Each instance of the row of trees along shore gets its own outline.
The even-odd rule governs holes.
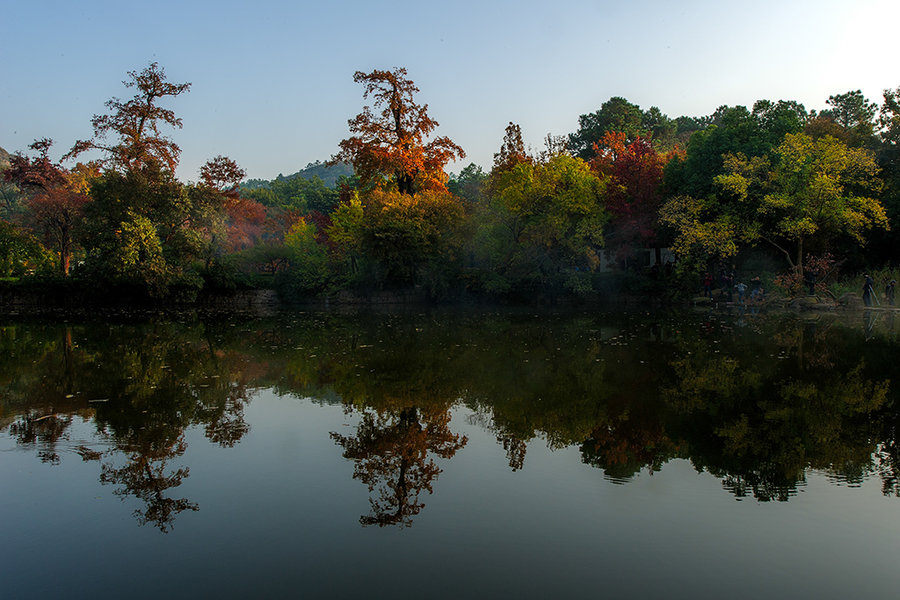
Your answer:
[[[170,83],[161,67],[154,62],[140,72],[129,72],[124,85],[136,91],[132,99],[110,98],[105,113],[92,117],[93,137],[75,143],[57,163],[51,158],[52,140],[43,138],[3,162],[0,214],[0,276],[7,280],[78,281],[86,288],[152,297],[191,299],[201,290],[274,285],[287,299],[390,289],[415,289],[436,299],[463,292],[512,298],[551,294],[589,294],[608,289],[610,280],[639,289],[676,291],[696,288],[699,273],[720,268],[788,273],[782,280],[802,281],[806,265],[854,270],[890,263],[896,247],[900,201],[900,89],[886,90],[880,107],[857,90],[829,97],[824,111],[809,110],[797,102],[760,100],[752,108],[723,106],[709,116],[669,118],[654,106],[646,111],[621,97],[612,97],[595,112],[579,116],[577,131],[567,136],[547,136],[543,150],[526,149],[519,126],[510,122],[489,173],[474,163],[448,177],[446,166],[465,157],[464,149],[447,137],[434,135],[439,124],[415,98],[419,91],[403,68],[354,73],[371,105],[349,121],[349,134],[327,165],[310,165],[324,176],[335,164],[345,169],[336,181],[299,177],[245,181],[245,171],[229,158],[217,155],[200,169],[198,182],[183,183],[174,176],[181,149],[166,133],[183,125],[166,103],[189,91],[190,83]],[[646,268],[654,254],[658,265],[664,247],[675,257],[664,273]],[[100,158],[75,163],[85,155]]]

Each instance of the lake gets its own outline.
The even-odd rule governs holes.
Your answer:
[[[897,365],[900,321],[883,312],[806,315],[695,311],[481,310],[282,313],[266,318],[184,315],[0,321],[0,513],[3,517],[3,598],[300,597],[561,598],[586,595],[606,597],[894,597],[900,585],[896,562],[900,545],[900,370]]]

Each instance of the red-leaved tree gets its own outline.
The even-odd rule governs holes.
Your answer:
[[[600,175],[609,177],[610,183],[607,188],[606,207],[612,215],[608,243],[615,248],[617,258],[627,258],[635,247],[655,246],[658,242],[658,214],[662,199],[660,191],[664,167],[674,153],[661,154],[655,150],[649,138],[638,136],[629,143],[624,132],[611,131],[606,133],[599,143],[594,145],[595,155],[591,162],[592,169]]]
[[[62,275],[66,277],[69,275],[72,254],[76,244],[75,238],[76,230],[84,214],[84,208],[91,199],[87,196],[73,190],[66,186],[61,186],[48,189],[25,200],[29,213],[27,219],[29,223],[40,234],[47,245],[59,254],[59,268]]]
[[[35,158],[17,154],[10,158],[10,167],[5,173],[6,180],[15,183],[26,193],[24,223],[36,234],[41,237],[46,245],[58,254],[60,271],[64,277],[69,275],[72,254],[76,245],[76,232],[90,198],[87,194],[90,179],[98,174],[95,165],[79,165],[72,172],[68,171],[49,158],[49,151],[53,143],[51,139],[46,138],[33,142],[29,148],[38,152]]]

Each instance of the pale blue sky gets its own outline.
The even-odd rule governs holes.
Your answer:
[[[859,89],[880,105],[882,89],[900,87],[896,45],[900,3],[889,0],[614,2],[580,0],[427,2],[423,0],[282,2],[181,1],[171,2],[0,0],[0,34],[5,52],[0,67],[0,147],[24,151],[34,138],[53,137],[57,157],[77,139],[91,137],[90,119],[111,96],[131,97],[121,83],[128,72],[159,61],[172,82],[192,82],[190,93],[168,103],[184,121],[184,128],[170,132],[183,151],[179,177],[194,181],[201,164],[220,153],[234,158],[254,177],[269,179],[331,156],[347,132],[347,121],[363,108],[362,87],[352,81],[353,71],[404,66],[421,91],[418,98],[441,124],[437,132],[458,142],[469,155],[451,171],[474,161],[488,170],[508,121],[520,123],[527,143],[539,148],[545,135],[574,132],[579,114],[595,111],[610,96],[623,96],[645,109],[654,104],[669,116],[709,114],[722,104],[749,106],[759,98],[798,100],[808,108],[822,109],[829,95]]]

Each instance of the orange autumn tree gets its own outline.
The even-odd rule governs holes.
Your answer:
[[[396,68],[392,71],[374,70],[369,74],[358,71],[354,74],[354,81],[365,85],[364,98],[374,98],[374,108],[366,105],[362,112],[348,122],[352,136],[340,142],[340,150],[332,160],[352,163],[362,185],[376,184],[386,179],[394,184],[401,194],[412,195],[421,190],[437,189],[444,190],[446,179],[444,168],[449,161],[466,156],[463,149],[447,137],[437,137],[429,141],[429,136],[439,124],[427,114],[428,106],[416,103],[414,97],[419,90],[407,76],[406,68]]]
[[[447,189],[445,167],[450,161],[466,156],[461,147],[446,137],[430,137],[439,124],[428,115],[428,106],[416,103],[415,95],[419,90],[407,76],[406,68],[396,68],[391,71],[375,70],[369,73],[356,72],[353,80],[365,86],[364,97],[375,101],[349,122],[351,137],[339,142],[340,150],[331,160],[351,162],[360,180],[360,206],[363,210],[363,218],[350,245],[361,248],[363,255],[371,259],[365,267],[373,280],[392,285],[421,284],[433,294],[439,294],[448,288],[460,263],[464,212],[458,200]],[[342,204],[335,213],[354,210],[351,205]],[[343,252],[341,248],[334,248],[336,254]]]
[[[88,150],[100,150],[107,154],[102,165],[124,172],[132,171],[153,163],[174,172],[180,155],[180,147],[162,133],[161,124],[176,128],[182,128],[182,120],[171,110],[160,106],[160,102],[189,91],[191,83],[172,83],[167,81],[164,69],[154,62],[140,72],[128,71],[129,80],[123,81],[125,87],[138,89],[136,95],[128,101],[115,97],[106,102],[109,114],[95,115],[92,120],[94,135],[91,140],[78,140],[64,158],[73,158]],[[114,137],[110,142],[106,141],[109,136]]]

